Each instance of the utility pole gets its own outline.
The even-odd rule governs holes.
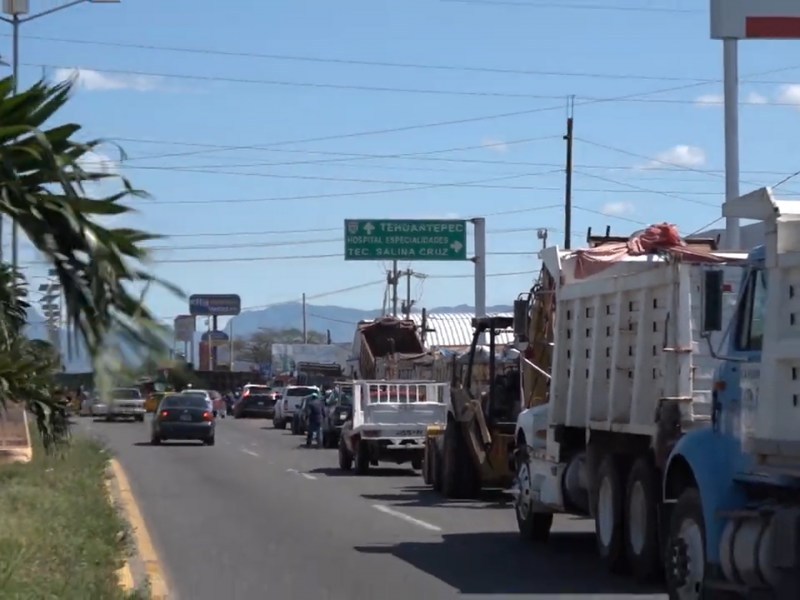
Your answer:
[[[402,305],[402,311],[406,319],[410,320],[412,308],[415,303],[411,298],[411,277],[416,273],[410,269],[407,269],[399,275],[406,277],[406,298]]]
[[[564,228],[565,236],[564,249],[571,249],[572,204],[572,186],[573,164],[573,126],[574,104],[574,95],[567,98],[567,117],[566,134],[563,139],[566,141],[565,196]]]
[[[304,292],[302,295],[302,334],[303,344],[307,344],[308,337],[307,336],[307,316],[306,299],[306,295]]]
[[[388,281],[392,288],[392,314],[396,319],[398,312],[398,287],[400,275],[398,272],[398,260],[393,260],[391,273],[390,273]]]

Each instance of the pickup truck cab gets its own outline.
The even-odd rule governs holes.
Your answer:
[[[295,413],[299,408],[304,398],[313,393],[320,393],[319,387],[313,386],[302,386],[290,385],[285,388],[282,398],[275,406],[275,415],[273,419],[273,424],[276,429],[285,429],[287,424],[291,423]]]
[[[104,403],[106,407],[105,416],[106,421],[112,421],[121,418],[128,418],[142,422],[146,413],[145,406],[145,401],[138,388],[121,388],[112,389],[106,402]]]

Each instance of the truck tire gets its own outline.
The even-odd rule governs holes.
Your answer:
[[[433,465],[432,467],[433,459],[433,446],[431,438],[427,437],[426,436],[423,462],[422,467],[422,474],[423,482],[427,485],[432,485],[433,478],[432,475]]]
[[[635,461],[629,473],[625,501],[625,539],[626,555],[632,574],[639,583],[651,583],[660,579],[663,575],[659,527],[659,506],[661,502],[661,490],[659,473],[650,456],[642,456]]]
[[[464,439],[459,423],[451,419],[447,424],[444,435],[444,444],[441,493],[446,499],[472,499],[478,495],[479,487],[472,458]]]
[[[355,475],[365,475],[369,472],[370,464],[369,447],[367,442],[363,440],[359,440],[356,447],[356,453],[354,458],[355,462]]]
[[[343,437],[340,437],[338,447],[338,458],[339,466],[341,470],[348,471],[352,470],[353,466],[353,457],[347,448]]]
[[[526,461],[521,461],[517,468],[517,483],[519,495],[514,503],[516,517],[519,533],[524,540],[538,542],[544,542],[548,540],[552,526],[554,514],[544,512],[536,512],[531,498],[531,483],[530,470]]]
[[[669,600],[678,600],[691,597],[701,600],[707,596],[704,588],[706,569],[705,544],[705,530],[701,499],[697,488],[690,488],[683,491],[673,509],[670,521],[669,534],[666,546],[666,577]]]
[[[621,574],[625,573],[627,569],[625,550],[624,520],[625,486],[621,457],[613,454],[607,454],[600,464],[596,478],[595,515],[596,537],[598,552],[607,569],[612,573]]]
[[[440,494],[442,489],[443,451],[443,435],[437,435],[432,441],[431,445],[432,449],[431,470],[431,485],[434,491]]]

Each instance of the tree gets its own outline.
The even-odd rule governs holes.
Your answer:
[[[266,328],[262,328],[244,339],[234,340],[234,351],[237,358],[247,361],[260,364],[270,362],[272,358],[272,345],[277,343],[292,344],[302,343],[303,337],[302,330],[295,328],[280,329]],[[306,336],[308,344],[322,344],[327,342],[327,335],[316,331],[309,331]]]
[[[80,335],[93,361],[101,385],[109,385],[120,354],[103,350],[123,343],[149,352],[166,350],[163,328],[143,303],[144,295],[136,295],[131,289],[147,289],[154,284],[161,284],[178,293],[177,289],[156,279],[145,265],[149,255],[141,243],[160,237],[126,227],[106,227],[98,222],[98,217],[120,216],[134,210],[121,202],[129,198],[147,196],[133,188],[127,179],[98,168],[95,172],[83,165],[102,141],[77,142],[81,126],[73,123],[50,125],[67,103],[73,80],[53,85],[41,81],[23,92],[15,93],[13,78],[0,79],[0,213],[15,220],[25,235],[53,269],[60,283],[74,343]],[[49,382],[52,365],[46,365],[21,334],[27,307],[24,280],[5,265],[0,265],[0,322],[0,404],[27,402],[47,443],[64,435],[64,422],[53,401]],[[104,197],[89,198],[84,187],[88,184],[115,177],[120,184],[120,190]]]

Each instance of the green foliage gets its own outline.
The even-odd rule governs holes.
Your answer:
[[[178,290],[155,278],[147,268],[148,254],[142,244],[159,236],[126,227],[105,227],[98,222],[98,217],[120,216],[133,211],[122,201],[147,195],[133,188],[127,179],[104,170],[89,171],[86,164],[102,141],[77,142],[82,126],[72,123],[53,123],[69,98],[73,81],[52,85],[43,81],[20,93],[13,93],[13,78],[0,79],[0,213],[16,220],[22,231],[55,271],[62,290],[69,329],[84,340],[94,364],[100,387],[113,386],[114,372],[122,366],[118,353],[111,350],[123,343],[140,349],[144,355],[167,349],[165,329],[131,289],[161,284],[179,294]],[[64,436],[63,417],[54,408],[47,379],[54,367],[20,335],[25,319],[25,285],[20,277],[3,266],[0,283],[0,404],[26,402],[37,417],[37,421],[47,443]],[[88,197],[86,185],[113,178],[120,188],[104,197]],[[115,341],[108,341],[111,331]]]

